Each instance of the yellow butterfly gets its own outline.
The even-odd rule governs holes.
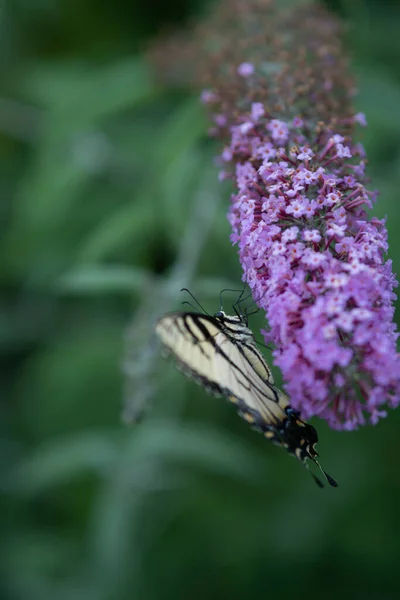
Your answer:
[[[258,348],[253,334],[247,324],[247,318],[240,314],[230,316],[219,310],[214,316],[193,312],[179,312],[167,314],[159,319],[155,327],[156,332],[167,352],[173,355],[179,368],[187,376],[192,378],[211,394],[225,397],[236,405],[239,415],[253,427],[274,443],[284,448],[308,468],[306,461],[309,459],[319,467],[330,485],[337,487],[336,481],[325,472],[315,458],[319,455],[314,448],[319,439],[315,428],[299,418],[299,412],[291,408],[289,398],[274,385],[274,380],[270,369]],[[323,488],[322,482],[311,472],[318,485]]]

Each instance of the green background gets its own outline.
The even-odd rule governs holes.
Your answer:
[[[375,427],[369,426],[353,433],[335,432],[316,420],[322,465],[339,481],[340,488],[319,490],[298,463],[251,431],[225,401],[212,399],[161,359],[151,332],[155,317],[180,306],[182,286],[188,286],[209,311],[219,309],[219,291],[224,287],[240,287],[241,274],[226,219],[230,188],[218,182],[213,160],[218,148],[206,138],[207,121],[197,98],[183,90],[165,90],[156,85],[143,59],[143,48],[165,24],[182,22],[202,5],[202,1],[101,3],[94,0],[12,0],[0,3],[0,45],[1,267],[0,337],[2,365],[0,431],[1,498],[0,511],[0,597],[9,600],[84,600],[249,598],[398,598],[400,543],[399,410]],[[387,216],[394,271],[400,271],[400,116],[400,14],[395,1],[329,2],[348,24],[347,41],[360,91],[356,107],[366,113],[369,127],[361,133],[370,161],[371,186],[382,191],[374,214]],[[255,331],[263,324],[259,314],[250,322]],[[225,306],[228,311],[237,295],[225,295]],[[140,424],[127,423],[142,413]]]

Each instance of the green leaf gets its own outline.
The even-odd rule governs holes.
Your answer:
[[[126,58],[121,58],[112,63],[95,68],[91,65],[74,61],[64,63],[58,62],[56,67],[50,64],[35,65],[25,75],[24,81],[25,92],[34,102],[38,102],[54,112],[52,117],[54,121],[63,117],[64,121],[57,122],[57,131],[72,129],[80,129],[119,112],[136,107],[154,98],[158,90],[149,68],[143,60],[134,56]]]
[[[258,455],[248,449],[236,438],[232,435],[193,423],[180,424],[173,421],[151,421],[147,426],[137,430],[137,436],[131,440],[132,444],[126,451],[126,456],[157,459],[167,463],[175,462],[192,467],[197,466],[203,469],[216,472],[224,477],[237,478],[248,483],[257,483],[258,474],[262,468],[262,461]]]
[[[134,244],[135,248],[144,247],[150,231],[155,231],[156,215],[156,206],[150,201],[155,195],[144,191],[136,201],[123,206],[114,212],[102,221],[88,233],[78,251],[78,259],[83,262],[94,262],[103,260],[111,256],[116,252]],[[149,188],[149,183],[143,187]],[[145,197],[148,201],[144,201]]]
[[[62,275],[55,283],[54,287],[57,292],[64,294],[96,294],[120,292],[121,293],[129,293],[140,290],[146,282],[152,278],[152,274],[144,269],[122,265],[81,264],[83,265],[78,265]]]
[[[167,169],[179,157],[195,144],[205,133],[207,128],[207,122],[204,111],[201,107],[198,98],[194,97],[180,105],[178,109],[169,118],[163,129],[160,133],[158,143],[155,149],[157,160],[163,169]]]
[[[85,432],[49,443],[40,447],[28,457],[24,458],[20,463],[14,466],[13,473],[5,488],[29,494],[43,492],[46,488],[66,483],[83,472],[90,471],[101,473],[110,468],[117,457],[117,436],[115,432],[93,433]]]

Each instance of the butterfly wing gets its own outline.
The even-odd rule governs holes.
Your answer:
[[[213,343],[209,343],[220,333],[219,321],[194,313],[173,313],[163,316],[156,324],[155,330],[160,339],[167,354],[172,354],[180,370],[186,375],[192,378],[209,392],[215,395],[227,396],[229,392],[224,386],[224,380],[217,371],[214,364],[215,349]]]
[[[289,404],[287,397],[274,387],[271,371],[255,345],[247,342],[238,342],[234,335],[218,320],[212,317],[195,313],[174,313],[163,317],[156,323],[156,331],[167,351],[173,354],[181,370],[206,388],[209,392],[226,397],[237,406],[243,417],[247,414],[246,420],[266,423],[276,427],[286,418],[284,410]]]
[[[271,372],[264,358],[258,350],[251,332],[246,326],[234,317],[228,317],[224,320],[196,313],[174,313],[163,316],[157,323],[155,329],[165,349],[174,356],[178,366],[186,375],[194,379],[210,393],[226,397],[237,406],[239,415],[273,442],[281,446],[307,466],[306,459],[311,459],[322,470],[330,485],[338,485],[320,466],[316,459],[317,454],[314,447],[318,439],[315,429],[307,423],[300,420],[297,412],[291,409],[289,399],[284,393],[274,386]],[[318,484],[323,484],[313,475]]]
[[[284,409],[289,403],[271,383],[270,371],[265,362],[256,359],[256,355],[243,344],[229,338],[221,331],[214,340],[214,367],[217,374],[223,373],[224,381],[224,386],[228,391],[227,398],[238,406],[241,416],[258,426],[263,422],[263,424],[278,427],[286,417]]]

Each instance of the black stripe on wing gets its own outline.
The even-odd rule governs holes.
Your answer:
[[[186,341],[191,341],[206,359],[212,361],[212,357],[208,355],[202,345],[213,337],[209,331],[202,326],[201,329],[205,339],[200,339],[191,325],[192,320],[197,327],[199,322],[198,317],[203,319],[218,327],[220,333],[220,324],[214,318],[196,313],[173,313],[166,315],[159,319],[158,324],[169,318],[178,331]],[[204,376],[190,366],[188,362],[178,357],[173,348],[161,339],[165,356],[172,356],[178,370],[204,388],[211,395],[223,397],[228,397],[231,392],[226,388]]]
[[[239,341],[234,337],[237,331],[225,326],[225,320],[196,313],[183,313],[182,315],[185,319],[185,325],[192,336],[197,339],[197,344],[208,341],[213,345],[215,351],[223,355],[231,367],[241,372],[247,381],[253,386],[254,384],[240,368],[236,365],[216,342],[214,337],[206,328],[202,321],[209,321],[215,326],[219,326],[219,333],[224,334],[236,347],[245,361],[258,377],[266,384],[273,394],[273,398],[267,398],[270,400],[278,403],[279,399],[268,378],[264,378],[254,367],[252,363],[246,355],[243,349],[244,347],[255,356],[255,357],[263,366],[268,374],[269,370],[263,357],[255,346],[244,341]],[[191,317],[203,334],[206,339],[200,340],[186,324],[186,317]],[[242,330],[248,330],[247,326],[242,326]],[[258,390],[262,393],[261,389]]]
[[[269,417],[269,421],[260,411],[257,416],[264,422],[277,426],[281,421],[268,405],[269,402],[279,406],[279,396],[276,389],[270,384],[268,380],[263,378],[255,368],[244,352],[243,347],[253,350],[249,344],[244,342],[238,342],[234,337],[227,335],[226,328],[221,327],[220,333],[226,336],[235,347],[256,377],[260,379],[263,385],[264,389],[253,379],[251,379],[243,369],[228,356],[221,346],[217,342],[214,336],[210,335],[203,323],[198,318],[197,325],[202,332],[204,336],[208,335],[207,341],[213,345],[215,352],[223,356],[232,370],[233,374],[239,373],[243,379],[247,382],[247,391],[256,396],[258,401],[262,404],[263,409]],[[239,397],[237,392],[228,389],[228,398],[235,404],[242,402],[247,407],[246,403]],[[243,386],[243,382],[236,377],[236,381],[239,387]],[[254,355],[259,359],[258,353]]]

